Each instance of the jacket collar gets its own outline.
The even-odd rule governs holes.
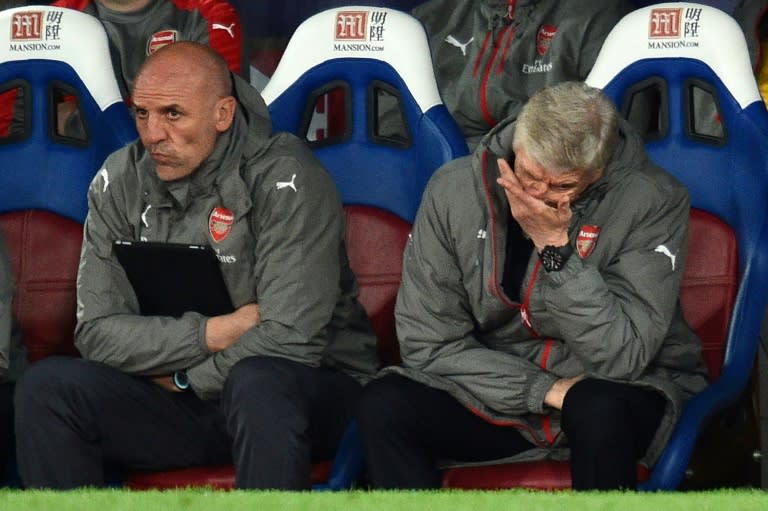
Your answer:
[[[175,202],[184,211],[197,196],[207,193],[213,188],[218,188],[221,196],[229,202],[250,206],[250,200],[245,193],[245,188],[239,178],[240,165],[244,158],[249,158],[263,151],[267,146],[271,131],[271,122],[266,105],[260,95],[239,77],[233,74],[234,92],[238,105],[233,123],[230,129],[220,135],[212,152],[191,175],[173,182],[164,182],[157,177],[154,163],[146,150],[142,146],[139,167],[147,177],[145,190],[153,204],[160,206],[170,206]]]

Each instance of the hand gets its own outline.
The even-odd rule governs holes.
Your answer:
[[[152,377],[151,379],[153,382],[171,392],[182,392],[173,382],[172,376],[160,376],[156,377]]]
[[[233,312],[228,314],[212,317],[207,320],[206,325],[206,343],[210,352],[216,352],[221,351],[236,343],[245,332],[256,326],[260,323],[260,310],[258,304],[254,303],[250,303],[242,306]]]
[[[568,243],[568,229],[572,215],[569,197],[562,198],[555,206],[551,206],[542,200],[532,196],[524,190],[513,170],[505,159],[498,159],[500,174],[497,182],[504,190],[507,197],[512,215],[522,229],[531,239],[539,252],[547,245],[562,246]]]
[[[556,381],[544,397],[544,404],[561,411],[565,396],[573,385],[583,378],[583,375],[571,378],[564,378]]]

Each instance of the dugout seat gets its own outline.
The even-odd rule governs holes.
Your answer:
[[[307,19],[295,31],[274,74],[262,93],[269,108],[275,131],[288,131],[304,137],[334,178],[344,203],[377,207],[392,212],[408,222],[413,221],[426,182],[441,164],[469,152],[462,133],[442,102],[434,78],[428,44],[423,27],[416,19],[400,11],[377,7],[350,6],[323,11]]]
[[[95,18],[77,11],[45,6],[30,6],[0,11],[0,222],[10,250],[17,286],[14,308],[31,362],[52,354],[76,354],[72,339],[75,322],[75,283],[82,237],[82,224],[87,212],[87,190],[91,180],[108,154],[137,137],[134,124],[113,75],[106,33]]]
[[[768,298],[768,117],[753,76],[744,36],[733,18],[713,7],[689,3],[664,3],[638,9],[621,20],[607,38],[587,82],[603,89],[614,100],[623,114],[644,134],[649,156],[687,186],[692,202],[688,257],[680,297],[687,320],[703,340],[703,353],[713,381],[704,391],[690,400],[660,459],[650,471],[638,466],[642,490],[672,490],[682,484],[697,438],[710,418],[740,398],[754,365],[762,320]],[[443,485],[455,488],[494,488],[525,487],[551,489],[570,488],[570,472],[568,462],[545,461],[447,469]]]
[[[311,17],[296,29],[276,70],[262,94],[268,106],[275,131],[288,131],[304,138],[335,180],[346,212],[346,243],[351,267],[360,283],[360,299],[377,334],[379,350],[383,364],[400,363],[394,324],[394,304],[400,281],[403,250],[426,183],[438,166],[468,152],[463,135],[441,101],[434,78],[427,40],[420,23],[405,13],[386,8],[353,6],[328,10]],[[315,489],[342,489],[351,487],[363,471],[363,452],[354,422],[349,428],[333,462],[315,466],[311,477]],[[229,489],[234,487],[234,469],[229,465],[130,475],[127,486],[137,489],[206,486]]]

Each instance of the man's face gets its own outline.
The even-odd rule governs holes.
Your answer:
[[[599,172],[595,175],[591,175],[580,169],[574,169],[555,176],[544,167],[529,158],[524,149],[520,148],[515,152],[514,169],[515,175],[526,193],[540,200],[553,207],[566,198],[572,203],[587,187],[598,179],[603,174]]]
[[[141,141],[155,162],[158,177],[165,181],[177,180],[192,174],[211,153],[220,132],[230,126],[222,127],[219,117],[220,103],[226,99],[218,99],[207,90],[203,77],[191,76],[180,69],[174,70],[172,66],[156,66],[139,76],[134,89],[133,102],[137,128]]]

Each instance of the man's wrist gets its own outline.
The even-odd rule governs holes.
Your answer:
[[[565,244],[556,246],[550,245],[545,246],[544,249],[539,252],[539,257],[543,266],[547,272],[560,271],[573,253],[573,248],[567,241]]]

